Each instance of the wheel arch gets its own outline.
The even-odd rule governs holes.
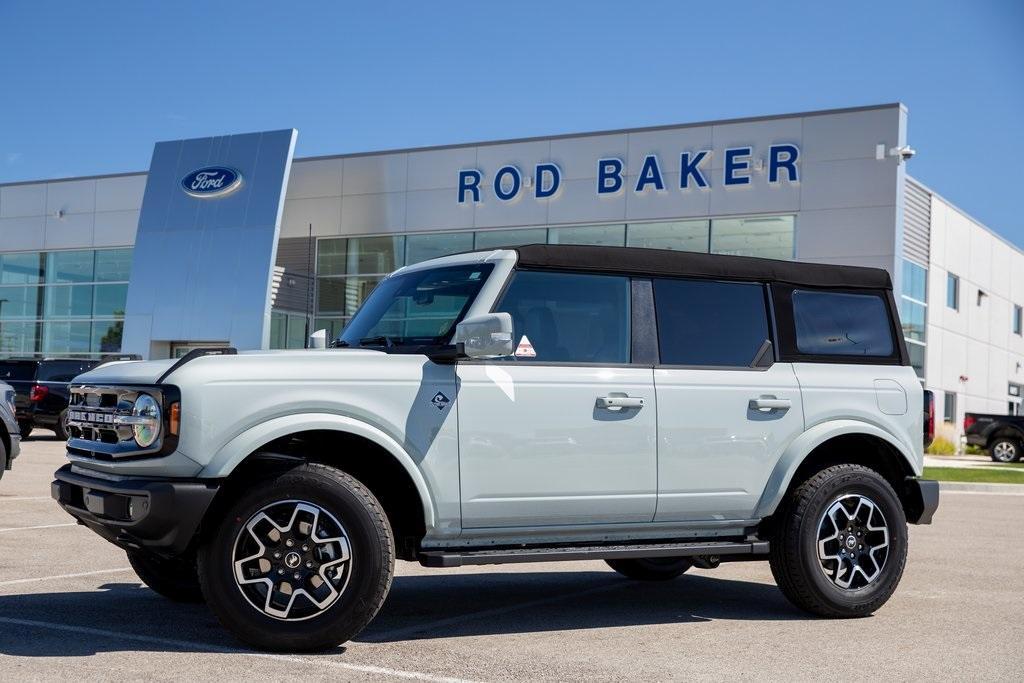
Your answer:
[[[856,420],[836,420],[817,425],[806,431],[787,448],[775,467],[759,502],[755,516],[763,519],[773,515],[792,488],[812,474],[834,464],[845,463],[860,464],[877,471],[887,479],[899,496],[905,508],[916,503],[905,495],[905,478],[921,475],[922,462],[915,452],[889,432],[869,423]]]
[[[330,414],[304,414],[279,417],[256,426],[237,436],[221,448],[199,476],[225,480],[218,498],[226,499],[239,481],[248,481],[268,469],[287,467],[303,461],[319,462],[337,467],[358,479],[378,498],[387,513],[398,538],[400,533],[407,538],[424,535],[426,529],[434,528],[437,518],[434,503],[422,473],[409,453],[394,439],[377,427],[352,418]],[[415,501],[410,503],[409,494],[415,495]]]

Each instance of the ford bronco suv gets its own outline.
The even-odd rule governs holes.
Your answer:
[[[330,349],[270,352],[194,351],[179,360],[110,363],[76,378],[69,415],[68,464],[57,471],[51,494],[68,513],[124,550],[140,578],[157,592],[176,600],[204,600],[223,624],[244,642],[270,650],[319,650],[353,638],[373,619],[389,591],[396,558],[436,567],[599,558],[631,580],[665,580],[724,561],[767,559],[780,589],[798,607],[825,618],[870,615],[890,598],[905,568],[909,523],[928,524],[938,504],[938,484],[922,479],[922,391],[902,340],[889,275],[883,270],[644,249],[535,245],[444,257],[397,270],[378,285]]]

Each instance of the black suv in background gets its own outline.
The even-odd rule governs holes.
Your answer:
[[[66,413],[69,403],[69,383],[77,376],[99,365],[101,360],[45,358],[41,359],[12,359],[0,360],[0,380],[10,385],[16,391],[15,414],[22,439],[27,439],[34,426],[54,431],[59,439],[66,440],[67,436],[65,425]]]

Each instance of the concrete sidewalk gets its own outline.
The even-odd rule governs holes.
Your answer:
[[[926,454],[924,458],[924,465],[927,467],[943,467],[996,470],[1019,469],[1009,465],[996,463],[989,457],[985,455],[962,455],[944,456],[930,455]]]

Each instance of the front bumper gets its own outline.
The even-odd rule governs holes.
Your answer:
[[[904,499],[907,516],[907,522],[913,524],[931,524],[932,518],[939,505],[939,481],[922,479],[914,477],[907,477],[904,481]]]
[[[55,473],[55,479],[51,485],[51,495],[69,514],[104,538],[119,546],[132,549],[145,548],[162,555],[171,556],[183,553],[188,547],[218,489],[218,481],[145,478],[100,477],[73,465],[66,465]]]

